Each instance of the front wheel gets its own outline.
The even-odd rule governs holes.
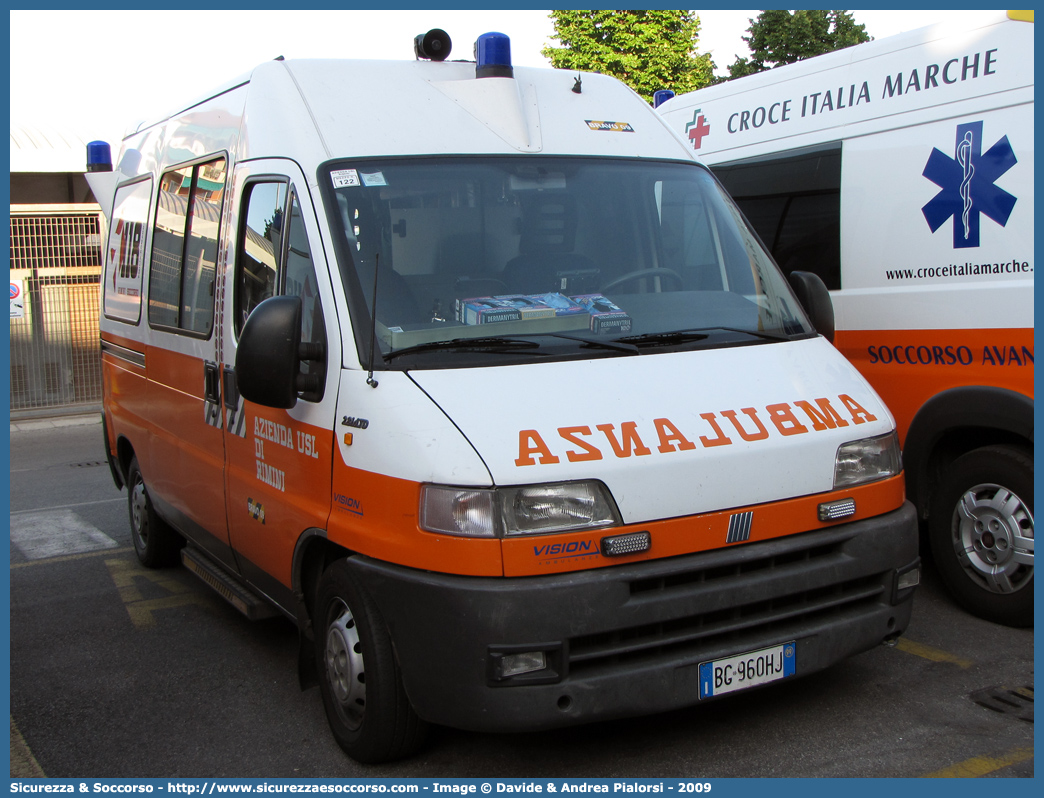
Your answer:
[[[932,500],[929,529],[931,547],[939,574],[954,599],[967,610],[982,618],[1011,626],[1029,626],[1033,624],[1033,457],[1019,448],[998,445],[980,448],[958,458],[944,470],[939,489]]]
[[[132,541],[139,560],[145,567],[158,568],[176,564],[184,541],[176,531],[158,516],[154,509],[136,457],[131,460],[127,473],[128,504]]]
[[[414,713],[406,694],[389,636],[375,606],[351,576],[344,559],[330,565],[320,580],[315,608],[316,653],[320,674],[320,687],[327,718],[336,741],[347,754],[359,762],[371,764],[399,759],[414,753],[423,742],[427,725]]]

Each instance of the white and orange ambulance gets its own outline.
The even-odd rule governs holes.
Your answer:
[[[956,600],[979,616],[1014,625],[1032,624],[1033,603],[1034,50],[1032,12],[997,12],[970,25],[948,22],[850,48],[671,99],[658,109],[704,164],[709,164],[755,227],[785,274],[797,268],[818,273],[831,291],[837,328],[835,345],[859,368],[895,414],[903,448],[908,493],[926,524],[937,569]]]
[[[815,671],[902,634],[908,623],[919,567],[915,513],[905,496],[897,434],[890,412],[858,372],[832,347],[829,293],[814,277],[799,275],[792,290],[722,188],[649,105],[620,83],[602,75],[510,67],[508,37],[486,33],[476,44],[477,61],[444,61],[449,38],[437,30],[418,38],[416,62],[271,61],[212,96],[125,137],[115,170],[90,172],[110,211],[101,313],[107,453],[118,485],[127,487],[134,545],[146,566],[181,560],[247,614],[282,613],[301,628],[303,685],[318,681],[333,734],[349,755],[366,762],[404,756],[417,747],[428,722],[478,730],[532,730],[668,710]]]

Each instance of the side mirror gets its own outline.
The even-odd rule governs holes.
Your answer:
[[[802,271],[792,271],[789,276],[789,282],[796,296],[816,330],[832,343],[834,339],[835,329],[834,313],[829,291],[821,278],[812,272]]]
[[[262,406],[286,409],[294,407],[298,398],[297,378],[299,371],[301,342],[300,337],[302,304],[299,296],[276,296],[261,302],[249,315],[243,327],[236,354],[235,369],[238,390],[243,397]]]

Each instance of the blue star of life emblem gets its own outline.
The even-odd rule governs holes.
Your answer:
[[[1005,226],[1016,201],[1016,197],[995,185],[995,181],[1018,162],[1006,135],[1002,137],[986,153],[981,153],[983,121],[958,125],[956,138],[955,157],[951,158],[934,147],[922,174],[941,188],[938,194],[922,207],[922,212],[932,232],[936,231],[952,217],[954,248],[972,248],[980,246],[980,214],[984,214],[1001,226]]]

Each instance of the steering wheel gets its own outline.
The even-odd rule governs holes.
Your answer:
[[[633,271],[620,276],[612,280],[601,288],[601,292],[608,292],[624,284],[641,279],[652,277],[666,277],[673,281],[677,289],[681,289],[683,286],[682,276],[672,269],[664,268],[653,268],[648,269]]]

